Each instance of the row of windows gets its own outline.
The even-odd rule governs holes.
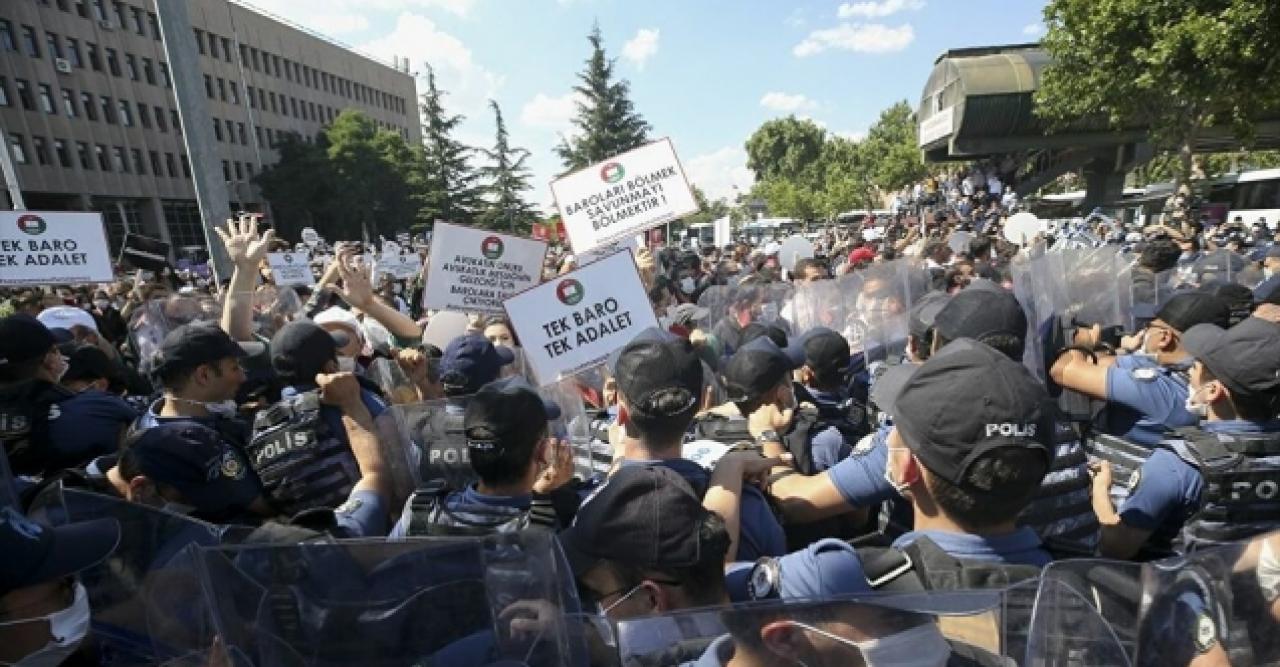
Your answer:
[[[72,67],[81,68],[88,67],[95,71],[108,71],[115,77],[127,76],[132,81],[144,80],[149,84],[172,88],[172,80],[168,64],[162,61],[156,62],[147,57],[137,57],[133,54],[125,53],[122,58],[116,49],[108,47],[99,48],[95,43],[85,41],[82,46],[79,39],[68,37],[64,39],[54,32],[45,31],[44,51],[51,60],[66,59]],[[34,58],[44,57],[39,39],[31,26],[21,25],[21,50],[11,23],[8,19],[0,19],[0,50],[11,51],[22,51]]]
[[[247,45],[238,44],[240,65],[255,71],[378,107],[403,115],[407,113],[408,104],[403,98]],[[143,37],[150,35],[156,41],[161,39],[157,15],[117,0],[111,3],[112,12],[109,16],[105,0],[74,0],[74,10],[80,16],[101,21],[111,21],[121,29],[130,30]],[[201,54],[232,64],[233,45],[230,39],[193,27],[196,42]],[[70,12],[72,0],[37,0],[48,7],[55,1],[59,9]],[[36,53],[30,53],[35,57],[41,57]]]
[[[81,170],[144,175],[150,174],[159,177],[180,178],[191,179],[191,169],[186,154],[163,153],[164,158],[162,163],[160,151],[147,151],[146,161],[142,150],[77,141],[71,142],[55,137],[51,142],[41,136],[31,136],[30,150],[23,134],[11,133],[8,138],[12,156],[16,163],[25,165],[35,163],[44,166],[56,165],[70,170],[77,164]],[[71,150],[74,142],[74,162]],[[252,165],[247,165],[251,176]]]
[[[137,124],[146,129],[155,128],[162,132],[168,132],[171,125],[179,135],[182,131],[177,110],[172,108],[166,109],[159,106],[150,107],[141,103],[136,104],[127,100],[115,100],[108,96],[97,96],[89,92],[79,92],[66,88],[59,88],[57,98],[50,84],[38,83],[33,87],[28,80],[14,78],[12,95],[6,77],[0,76],[0,107],[13,106],[14,98],[23,109],[30,111],[40,110],[49,115],[64,115],[75,119],[82,115],[90,121],[99,121],[131,127]]]
[[[245,86],[245,98],[251,108],[319,123],[333,122],[339,111],[335,108],[280,94],[251,86]],[[237,105],[241,104],[240,89],[236,82],[206,74],[204,78],[206,94],[209,99],[215,99]]]

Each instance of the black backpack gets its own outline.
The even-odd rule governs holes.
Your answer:
[[[830,428],[835,428],[840,432],[842,439],[852,447],[870,432],[866,406],[855,398],[850,398],[837,405],[819,404],[803,386],[796,385],[797,400],[816,407],[797,409],[791,426],[782,437],[784,446],[792,455],[795,467],[801,474],[812,475],[816,473],[812,449],[813,438]]]
[[[4,389],[0,391],[0,442],[8,459],[12,472],[21,475],[38,475],[78,463],[80,461],[58,462],[50,450],[48,426],[52,410],[58,410],[56,404],[71,397],[75,394],[59,385],[40,380],[29,380]]]

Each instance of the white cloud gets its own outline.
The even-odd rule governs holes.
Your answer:
[[[638,69],[643,70],[646,62],[658,52],[660,34],[658,29],[640,28],[633,37],[624,44],[621,54]]]
[[[562,134],[566,134],[572,129],[571,120],[577,111],[576,103],[581,97],[580,93],[572,92],[558,97],[554,97],[540,92],[522,106],[520,113],[520,121],[523,125],[533,128],[548,130]]]
[[[746,194],[754,183],[754,174],[746,167],[747,157],[745,150],[739,146],[726,146],[710,153],[700,154],[685,162],[684,167],[692,183],[702,189],[709,200],[727,199],[732,203],[735,193],[733,186],[737,186],[739,192]]]
[[[793,48],[793,54],[798,57],[808,57],[831,49],[878,54],[896,52],[907,48],[914,40],[914,30],[910,24],[893,27],[877,24],[843,23],[833,28],[813,31],[809,36]]]
[[[768,92],[760,99],[760,106],[770,110],[789,113],[809,109],[813,109],[818,106],[816,102],[801,94],[789,94],[781,92]]]
[[[870,1],[843,3],[838,8],[837,13],[839,18],[882,18],[906,10],[921,10],[925,5],[924,0],[883,0],[878,2]]]
[[[1045,27],[1042,23],[1038,23],[1027,24],[1022,30],[1023,35],[1031,37],[1039,37],[1045,33]]]

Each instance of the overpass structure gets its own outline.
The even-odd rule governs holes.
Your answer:
[[[1021,196],[1029,195],[1068,171],[1083,170],[1086,184],[1085,210],[1121,199],[1125,175],[1153,157],[1156,152],[1145,127],[1112,128],[1102,116],[1080,118],[1054,131],[1034,113],[1034,94],[1052,58],[1036,43],[948,50],[938,58],[926,84],[917,110],[919,143],[925,159],[931,162],[1013,159],[1019,166],[1014,190]],[[1198,152],[1230,151],[1240,148],[1229,127],[1214,127],[1205,132],[1193,148]],[[1259,120],[1256,130],[1256,149],[1280,149],[1280,118]]]

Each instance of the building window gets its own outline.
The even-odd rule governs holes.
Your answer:
[[[273,55],[272,58],[274,73],[277,78],[281,78],[281,60],[279,56]]]
[[[246,96],[249,108],[256,108],[255,98],[254,91],[255,89],[251,86],[246,86]]]
[[[290,98],[291,105],[292,109],[292,114],[295,118],[299,117],[298,107],[296,98]]]
[[[146,104],[138,103],[137,108],[139,123],[143,128],[150,129],[151,127],[149,108]]]
[[[133,123],[131,104],[126,100],[119,100],[118,105],[121,124],[127,127],[132,127]]]
[[[209,99],[214,99],[213,80],[211,76],[205,73],[204,77],[204,81],[206,90],[206,94]]]
[[[133,81],[138,81],[140,77],[139,76],[136,60],[134,54],[126,54],[125,61],[129,79]]]
[[[222,55],[226,63],[232,63],[232,46],[230,40],[224,37],[225,38],[220,38],[221,43]]]
[[[103,119],[107,124],[115,124],[114,106],[111,98],[106,96],[101,96],[101,108]]]
[[[253,163],[246,163],[244,165],[245,170],[248,175],[250,181],[252,181],[255,175]]]
[[[0,76],[0,106],[6,107],[11,106],[11,102],[7,80],[5,77]]]
[[[6,19],[0,19],[0,47],[7,51],[16,51],[17,49],[12,23]]]
[[[106,21],[107,17],[105,5],[105,0],[92,0],[92,3],[96,19],[100,21]]]
[[[76,6],[75,4],[76,13],[82,18],[88,18],[87,0],[76,0]]]
[[[270,108],[273,113],[279,113],[277,105],[276,95],[275,92],[269,92],[268,95],[270,103]]]
[[[95,71],[101,71],[101,62],[99,58],[99,53],[96,45],[92,43],[86,42],[86,50],[90,67]]]
[[[68,89],[62,89],[61,94],[64,111],[68,117],[75,118],[77,115],[74,93]]]
[[[87,118],[92,121],[98,121],[97,113],[92,94],[85,92],[80,93],[81,103]]]
[[[161,176],[163,175],[158,151],[149,151],[149,156],[151,171],[152,174],[156,176]]]
[[[166,62],[161,62],[158,66],[160,70],[164,84],[166,88],[172,88],[172,81],[169,68]]]
[[[206,55],[206,49],[204,44],[203,31],[197,28],[193,28],[194,37],[200,54],[202,55]]]
[[[153,39],[157,41],[161,40],[161,34],[157,15],[153,12],[148,12],[148,21],[151,35]]]
[[[111,156],[113,168],[117,171],[125,173],[129,173],[129,165],[125,158],[124,148],[117,146],[112,147]]]
[[[239,143],[242,145],[247,145],[247,136],[245,124],[238,121],[237,126],[237,132],[239,139]]]
[[[59,165],[64,168],[71,168],[72,165],[65,141],[64,140],[55,138],[53,143],[54,147],[54,154],[56,155]]]
[[[107,148],[105,145],[100,144],[96,144],[94,150],[97,160],[98,167],[101,171],[110,172],[111,168]]]
[[[45,138],[38,136],[32,136],[32,147],[36,160],[39,165],[49,165],[49,160],[48,147]]]
[[[25,51],[29,56],[40,59],[41,55],[36,35],[35,29],[30,26],[23,25],[21,28],[22,42]]]
[[[29,159],[24,138],[21,134],[11,133],[9,136],[10,145],[13,161],[18,164],[29,164]]]
[[[131,8],[131,15],[133,20],[134,30],[139,36],[146,36],[146,32],[143,20],[143,10],[136,8]]]
[[[252,67],[255,71],[262,72],[259,57],[259,53],[256,48],[250,47],[249,51],[250,53]]]
[[[166,172],[170,178],[178,178],[178,172],[174,155],[175,154],[166,152],[165,157]]]
[[[240,103],[239,94],[237,84],[232,80],[229,84],[229,91],[232,104],[239,105]]]
[[[248,47],[244,44],[239,44],[240,63],[241,65],[247,67],[249,62],[248,53]]]
[[[212,33],[207,33],[209,55],[214,58],[219,58],[218,47],[219,43],[216,35]]]
[[[83,67],[83,60],[78,40],[74,38],[67,38],[67,52],[68,58],[72,65],[78,68]]]
[[[233,164],[237,182],[244,180],[244,175],[242,163],[238,161]]]
[[[220,119],[214,118],[212,122],[215,133],[216,140],[220,142],[224,141],[222,129],[222,125]]]
[[[156,106],[154,109],[154,118],[157,129],[164,133],[168,131],[164,110],[160,107]]]
[[[77,148],[77,155],[82,169],[87,170],[92,170],[92,163],[90,151],[88,144],[84,142],[76,142]]]
[[[180,159],[184,178],[190,180],[192,177],[190,162],[186,154],[180,154]]]
[[[293,74],[291,61],[286,58],[283,59],[284,71],[284,77],[288,81],[292,81],[293,77]]]
[[[60,41],[58,35],[52,32],[46,32],[46,44],[51,58],[64,58]]]
[[[255,126],[255,133],[257,145],[260,148],[264,146],[262,127],[260,126]]]
[[[151,85],[156,85],[156,79],[152,60],[144,57],[142,60],[142,69],[144,77],[147,83]]]
[[[178,112],[174,109],[170,109],[170,123],[176,133],[180,135],[182,134],[182,127]]]
[[[234,123],[230,120],[225,120],[226,130],[226,137],[228,143],[234,143],[236,142],[234,130]]]
[[[224,102],[227,101],[225,80],[220,77],[217,80],[218,95],[220,100]]]
[[[127,29],[127,25],[125,9],[122,3],[117,1],[113,3],[114,11],[117,21],[117,25],[122,29]]]
[[[34,110],[34,102],[29,83],[25,80],[21,79],[15,79],[15,86],[19,100],[23,109],[28,110]]]
[[[222,160],[222,168],[225,181],[230,182],[231,180],[231,171],[229,162],[226,160]]]
[[[48,84],[38,84],[39,96],[42,110],[48,114],[56,114],[57,112],[51,88]]]
[[[195,203],[188,201],[164,201],[163,206],[164,219],[169,232],[169,236],[173,247],[194,246],[204,247],[205,242],[199,209]]]
[[[274,139],[273,132],[271,128],[266,128],[267,144],[269,148],[274,148],[276,144]]]
[[[116,50],[112,48],[108,48],[104,47],[105,56],[108,69],[113,76],[119,77],[121,76],[121,72],[118,55]]]
[[[132,148],[130,152],[133,164],[134,172],[140,175],[145,175],[146,171],[141,150]]]

